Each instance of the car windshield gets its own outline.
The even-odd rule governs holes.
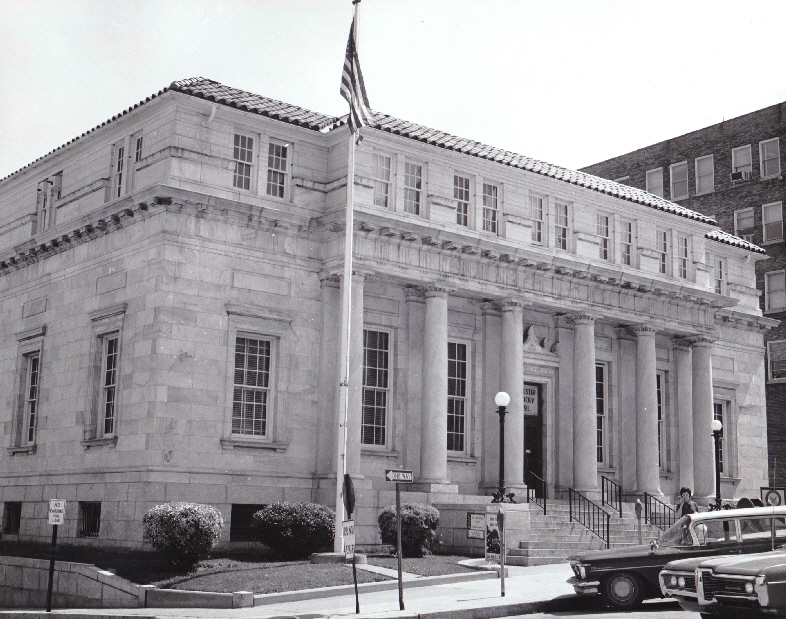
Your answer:
[[[662,534],[658,540],[658,544],[662,546],[693,546],[693,541],[690,532],[690,516],[684,516]]]

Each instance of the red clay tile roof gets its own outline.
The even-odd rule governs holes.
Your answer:
[[[705,237],[712,240],[741,248],[756,253],[766,254],[766,250],[754,244],[743,239],[721,230],[715,230],[706,234]]]

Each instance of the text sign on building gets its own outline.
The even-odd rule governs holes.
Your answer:
[[[50,499],[49,503],[48,520],[48,524],[53,525],[64,525],[64,516],[66,501],[57,499]]]
[[[468,512],[467,515],[467,537],[473,539],[484,539],[485,535],[485,514],[472,513]]]
[[[531,384],[525,384],[523,391],[523,411],[524,415],[530,415],[535,416],[539,415],[539,404],[540,400],[539,396],[540,386]]]
[[[385,477],[388,481],[399,483],[413,483],[413,470],[393,470],[386,470]]]
[[[349,520],[347,521],[343,521],[342,526],[342,533],[344,541],[345,559],[350,559],[354,557],[355,551],[355,524],[354,520]]]

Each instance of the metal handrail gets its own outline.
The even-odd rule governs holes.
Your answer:
[[[608,505],[613,509],[618,512],[620,517],[622,517],[622,487],[614,481],[604,476],[601,476],[602,500],[602,505]]]
[[[602,539],[606,544],[606,548],[610,548],[610,515],[598,505],[592,502],[586,497],[572,488],[569,489],[570,521],[575,520],[580,524]]]
[[[525,469],[525,482],[527,486],[527,503],[534,503],[543,509],[543,514],[546,515],[547,511],[546,480],[538,476],[530,471]]]
[[[663,530],[665,530],[672,526],[677,520],[677,512],[668,505],[649,493],[644,492],[644,518],[645,522],[649,523]]]

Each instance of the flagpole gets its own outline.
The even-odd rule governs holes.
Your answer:
[[[343,553],[343,522],[345,518],[343,498],[343,486],[344,476],[347,471],[347,457],[349,397],[350,346],[351,328],[351,300],[354,229],[354,178],[355,156],[355,135],[351,129],[349,133],[345,225],[344,263],[342,294],[342,317],[340,334],[340,355],[342,376],[339,395],[339,420],[337,436],[335,522],[334,552]],[[353,16],[355,49],[357,49],[358,34],[358,6],[361,0],[353,0],[354,10]]]

